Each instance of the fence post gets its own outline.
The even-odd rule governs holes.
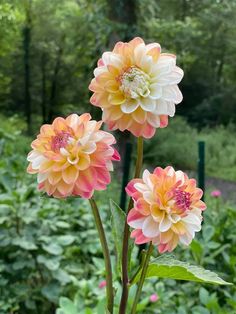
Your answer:
[[[203,191],[203,193],[205,192],[205,142],[203,141],[199,141],[198,144],[198,185]],[[203,194],[202,199],[203,201],[204,199],[204,194]]]
[[[126,204],[126,200],[127,196],[126,193],[125,188],[127,185],[129,180],[129,176],[131,164],[132,147],[132,143],[131,142],[127,142],[125,146],[125,150],[123,168],[122,187],[120,199],[120,208],[124,210],[125,211]]]

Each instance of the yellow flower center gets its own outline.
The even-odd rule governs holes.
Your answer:
[[[140,69],[136,67],[130,67],[123,73],[119,79],[120,83],[120,90],[127,96],[133,99],[136,99],[140,97],[146,97],[150,94],[149,85],[150,85],[149,80],[149,76],[144,72]]]

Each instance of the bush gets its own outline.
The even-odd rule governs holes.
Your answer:
[[[76,308],[76,314],[101,312],[104,305],[105,291],[98,288],[99,282],[104,279],[105,272],[101,249],[88,203],[79,199],[58,200],[46,197],[37,192],[35,179],[25,173],[26,160],[30,139],[22,135],[24,128],[20,120],[13,118],[1,127],[1,141],[0,188],[0,314],[44,314],[55,313],[57,307],[57,314],[73,314],[65,312],[65,308]],[[166,280],[160,282],[149,279],[138,307],[138,313],[156,314],[227,314],[236,312],[236,293],[234,287],[224,287],[210,288],[206,285],[199,290],[200,286],[196,284]],[[198,234],[190,248],[183,250],[182,248],[174,251],[178,258],[194,263],[227,275],[226,281],[235,282],[236,250],[236,210],[234,206],[229,206],[216,199],[207,199],[208,208],[204,215],[205,219],[202,234]],[[230,127],[208,132],[205,130],[200,133],[193,129],[181,118],[171,121],[170,127],[163,130],[158,130],[158,134],[146,148],[149,163],[159,160],[158,165],[165,165],[167,160],[177,167],[194,168],[197,154],[192,145],[203,135],[207,143],[207,156],[213,156],[217,151],[221,159],[223,170],[233,168],[231,156],[233,149],[233,131]],[[103,197],[108,198],[110,193],[118,197],[120,192],[114,178],[114,182],[106,192],[99,194],[99,205],[107,229],[111,231],[108,209],[104,204]],[[157,303],[150,303],[149,296],[156,292],[159,296]],[[222,146],[227,152],[225,160],[229,154],[229,167],[221,154]],[[120,284],[115,287],[117,292],[116,297],[117,305],[119,300]],[[219,162],[216,157],[210,164],[212,168]],[[112,247],[112,236],[108,234],[109,246]],[[137,247],[132,258],[137,259]],[[131,302],[134,288],[130,288]],[[175,141],[170,140],[175,132]],[[193,140],[188,142],[189,134]],[[116,257],[112,255],[113,263]],[[218,143],[220,148],[215,147]]]
[[[170,119],[168,128],[158,129],[155,137],[145,143],[145,159],[148,165],[157,165],[161,166],[172,165],[176,168],[197,171],[198,149],[198,141],[205,141],[206,147],[206,154],[205,163],[207,175],[230,180],[236,180],[236,157],[235,134],[236,131],[235,126],[231,125],[224,127],[222,126],[212,129],[205,128],[200,131],[192,127],[181,117],[175,117],[175,119]]]

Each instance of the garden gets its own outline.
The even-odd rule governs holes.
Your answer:
[[[59,1],[33,0],[17,1],[2,0],[0,4],[0,206],[0,314],[132,314],[136,313],[183,314],[236,314],[236,146],[235,33],[236,2],[230,0],[214,1],[169,1],[67,0]],[[205,144],[204,185],[199,181],[199,141]]]

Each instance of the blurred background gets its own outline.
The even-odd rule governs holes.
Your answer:
[[[185,75],[180,87],[185,99],[177,107],[177,113],[167,128],[158,130],[154,138],[145,142],[145,164],[150,169],[157,165],[165,166],[170,164],[198,178],[200,168],[205,171],[200,176],[201,183],[206,185],[205,197],[208,206],[203,229],[189,249],[176,251],[178,257],[217,271],[228,281],[235,282],[236,248],[236,92],[236,0],[77,0],[0,0],[0,221],[0,314],[48,314],[104,313],[103,308],[105,293],[100,284],[104,278],[104,269],[101,250],[97,239],[88,204],[79,200],[58,201],[41,196],[36,189],[36,180],[25,173],[27,155],[32,140],[42,123],[51,123],[56,116],[65,116],[73,112],[79,113],[90,112],[95,119],[100,119],[102,111],[89,104],[90,93],[88,86],[98,59],[103,52],[112,48],[117,40],[127,41],[136,36],[144,38],[145,42],[159,42],[163,50],[177,54],[177,64],[184,69]],[[227,314],[236,313],[236,295],[234,287],[224,288],[195,285],[188,283],[177,283],[172,280],[162,282],[149,281],[138,309],[140,313],[183,314]],[[116,195],[115,201],[120,202],[120,185],[123,175],[121,168],[118,176],[114,175],[113,183],[109,188],[108,195]],[[97,196],[104,210],[102,214],[110,226],[108,208],[103,199],[104,193]],[[199,140],[205,144],[205,162],[199,166]],[[154,292],[159,298],[149,299]]]

